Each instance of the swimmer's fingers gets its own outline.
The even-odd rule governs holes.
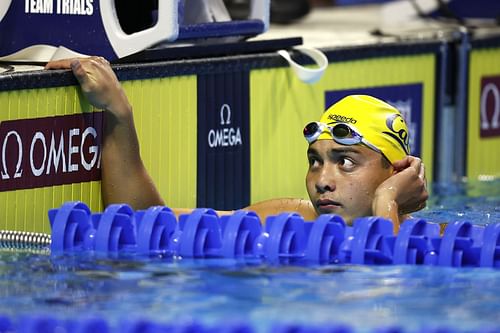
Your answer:
[[[45,65],[44,69],[49,70],[66,69],[70,69],[72,68],[72,64],[75,60],[80,61],[86,61],[91,60],[100,62],[104,64],[109,65],[109,63],[105,58],[98,56],[90,56],[92,57],[88,57],[70,58],[50,61]]]
[[[87,58],[74,58],[64,59],[53,61],[48,62],[45,67],[46,70],[67,69],[71,69],[82,87],[83,91],[91,89],[89,86],[90,82],[88,74],[89,70],[83,67],[88,63],[94,61],[99,61],[101,57],[91,57]]]
[[[71,67],[75,76],[79,82],[83,92],[91,104],[100,109],[107,109],[109,106],[114,104],[114,101],[124,98],[121,87],[108,61],[101,57],[89,57],[91,58],[77,59],[73,59],[71,62]]]
[[[105,86],[115,79],[114,74],[111,69],[108,62],[103,57],[91,57],[84,59],[73,59],[71,62],[71,68],[75,76],[79,82],[84,92],[89,92],[94,91],[100,88],[99,85]]]
[[[420,158],[413,156],[407,156],[401,160],[397,161],[393,163],[393,167],[395,171],[399,172],[406,169],[410,167],[414,168],[417,173],[420,173],[421,169],[422,162]]]
[[[397,161],[396,161],[392,164],[395,171],[399,172],[407,168],[412,164],[414,157],[412,156],[407,156],[401,160]]]
[[[47,70],[66,69],[70,69],[71,67],[71,62],[75,59],[63,59],[61,60],[51,61],[46,64],[44,68]]]
[[[423,164],[422,162],[420,167],[419,174],[419,178],[423,180],[426,183],[425,165],[424,162]]]
[[[51,61],[46,64],[45,69],[49,70],[64,69],[70,69],[72,70],[82,89],[85,94],[91,93],[95,89],[92,81],[89,76],[91,69],[84,67],[89,67],[89,62],[95,61],[99,57],[91,57],[89,58],[73,58]]]
[[[410,166],[413,167],[418,175],[418,178],[423,181],[424,185],[425,186],[426,186],[426,182],[425,165],[420,158],[410,156],[411,160]]]
[[[422,160],[420,158],[413,156],[409,156],[407,157],[410,163],[410,165],[408,166],[414,167],[417,171],[419,170],[422,163]]]
[[[47,64],[46,69],[71,69],[81,87],[81,90],[90,103],[96,108],[110,111],[116,116],[130,119],[131,107],[118,79],[109,63],[105,58],[98,56],[90,57],[66,59],[51,62]]]
[[[410,166],[414,168],[416,173],[417,174],[419,179],[423,181],[425,187],[426,180],[425,177],[425,166],[421,159],[416,157],[412,157],[412,160]]]
[[[79,82],[84,92],[88,92],[92,90],[90,86],[91,82],[88,70],[85,69],[82,63],[79,59],[73,59],[70,65],[73,72],[75,76]]]
[[[422,188],[421,195],[421,199],[422,201],[418,208],[419,208],[419,210],[424,208],[426,207],[426,203],[429,196],[429,194],[427,188],[427,181],[425,173],[425,164],[422,162],[420,166],[418,177],[421,183]]]

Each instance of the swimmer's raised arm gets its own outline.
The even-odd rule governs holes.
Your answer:
[[[101,57],[88,57],[90,58],[69,59],[54,61],[47,64],[46,69],[71,69],[80,84],[83,93],[92,105],[99,109],[104,109],[104,137],[102,149],[102,193],[104,206],[114,203],[127,203],[135,209],[144,209],[154,205],[163,205],[164,203],[147,171],[144,166],[141,158],[139,144],[133,120],[132,108],[118,79],[107,61]]]

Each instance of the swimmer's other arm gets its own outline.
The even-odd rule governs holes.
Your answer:
[[[241,209],[243,210],[255,212],[259,217],[262,223],[265,223],[266,217],[277,215],[284,212],[295,212],[299,214],[307,221],[311,221],[316,219],[317,215],[312,204],[311,204],[310,200],[290,198],[280,198],[276,199],[270,199],[256,203]],[[178,216],[182,214],[189,214],[193,209],[183,208],[173,208],[174,213]],[[236,211],[217,211],[218,216],[233,214]]]
[[[394,170],[394,174],[377,187],[372,205],[373,215],[383,217],[393,221],[395,234],[399,231],[399,226],[406,218],[410,217],[409,213],[417,211],[425,208],[428,197],[428,193],[426,185],[425,167],[420,158],[412,156],[407,156],[402,160],[398,161],[393,164]]]

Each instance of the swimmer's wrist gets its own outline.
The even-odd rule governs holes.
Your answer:
[[[127,98],[123,95],[124,96],[119,96],[115,99],[110,102],[105,108],[105,110],[112,114],[118,121],[128,121],[132,120],[132,107]]]
[[[397,213],[398,209],[398,205],[395,199],[388,195],[379,195],[374,197],[374,199],[372,203],[372,209],[373,215],[377,216],[381,216],[385,217],[387,213],[395,209]]]
[[[392,201],[396,202],[397,197],[397,193],[396,188],[392,187],[394,186],[390,186],[388,187],[380,187],[376,189],[373,202],[372,207],[374,207],[376,202],[379,201],[383,201],[387,202]]]
[[[399,229],[400,220],[399,211],[399,206],[397,202],[390,192],[382,192],[383,194],[376,195],[373,201],[372,206],[372,212],[374,216],[382,217],[388,219],[392,221],[394,225],[394,230],[396,233]]]

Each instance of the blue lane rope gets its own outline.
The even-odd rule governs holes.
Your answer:
[[[483,226],[464,221],[449,223],[442,237],[439,224],[431,223],[421,219],[408,219],[401,226],[398,234],[394,235],[392,222],[379,217],[368,217],[355,219],[352,227],[347,225],[339,215],[322,215],[314,221],[306,221],[297,213],[285,213],[267,218],[264,227],[255,212],[238,211],[231,215],[219,217],[214,210],[205,208],[194,209],[190,214],[181,215],[178,221],[170,208],[158,206],[152,207],[147,210],[134,212],[127,204],[109,205],[103,213],[93,213],[83,202],[67,202],[57,209],[50,210],[49,215],[52,231],[50,248],[53,254],[87,251],[103,254],[116,254],[120,253],[166,255],[188,258],[226,258],[261,259],[273,264],[346,264],[389,265],[394,264],[433,265],[459,267],[500,267],[500,222]]]

